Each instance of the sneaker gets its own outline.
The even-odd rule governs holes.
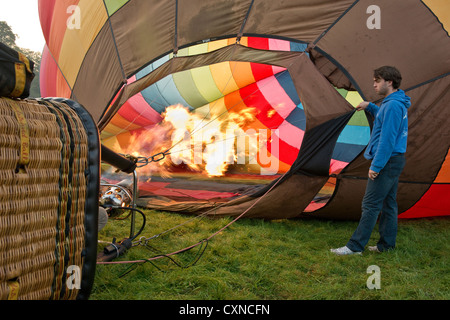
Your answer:
[[[369,246],[368,249],[370,251],[379,253],[381,252],[378,248],[377,246]]]
[[[343,246],[345,247],[342,247],[334,249],[331,249],[329,250],[337,255],[348,255],[357,254],[361,255],[363,253],[359,252],[357,252],[350,250],[347,246]]]

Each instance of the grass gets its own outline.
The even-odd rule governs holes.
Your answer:
[[[362,256],[336,256],[329,252],[330,248],[344,245],[356,227],[357,222],[309,220],[300,219],[267,221],[248,219],[240,219],[213,237],[207,242],[186,252],[144,263],[97,265],[94,285],[90,300],[446,300],[450,298],[449,251],[449,235],[450,219],[446,217],[414,220],[400,220],[396,250],[381,254],[365,251]],[[162,253],[170,253],[189,246],[209,237],[231,222],[231,218],[211,219],[195,219],[191,216],[146,210],[147,223],[142,235],[148,237],[158,234],[174,227],[178,227],[151,240],[145,245],[134,246],[125,255],[113,261],[129,261],[154,257]],[[105,228],[99,233],[99,239],[109,241],[115,236],[119,240],[129,235],[130,219],[114,221],[110,220]],[[366,283],[369,276],[366,269],[372,265],[379,266],[381,273],[381,288],[369,290]],[[376,244],[378,234],[375,229],[369,245]],[[142,220],[137,216],[136,229]],[[100,244],[99,251],[105,245]]]

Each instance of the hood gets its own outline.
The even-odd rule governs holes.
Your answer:
[[[386,97],[383,101],[383,102],[394,101],[394,100],[400,102],[408,109],[411,105],[410,97],[406,95],[404,91],[399,89],[398,91],[392,93]]]

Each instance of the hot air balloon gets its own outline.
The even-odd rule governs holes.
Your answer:
[[[373,70],[382,65],[395,65],[403,74],[402,88],[413,99],[409,112],[409,137],[406,166],[400,180],[398,192],[400,218],[450,215],[450,117],[449,100],[450,72],[449,5],[441,0],[387,1],[350,0],[292,1],[203,1],[73,0],[59,1],[39,0],[39,13],[46,44],[42,57],[40,83],[42,97],[66,97],[77,101],[90,112],[100,131],[102,144],[115,151],[148,161],[138,169],[150,180],[140,179],[140,205],[148,208],[191,213],[209,213],[215,216],[236,216],[245,212],[246,217],[273,219],[301,217],[336,219],[359,219],[369,165],[362,155],[369,138],[372,119],[362,112],[355,112],[355,106],[362,100],[381,102],[371,87]],[[211,149],[218,144],[225,154],[217,163],[221,165],[220,172],[209,172]]]

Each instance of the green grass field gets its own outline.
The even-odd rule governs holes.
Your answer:
[[[297,219],[268,221],[248,219],[240,219],[218,233],[225,226],[231,222],[231,218],[210,219],[146,210],[147,224],[141,236],[148,238],[163,232],[160,236],[132,248],[113,262],[154,259],[144,263],[123,263],[97,265],[94,285],[90,300],[446,300],[450,298],[450,276],[449,269],[450,239],[449,233],[450,221],[448,217],[399,221],[397,248],[390,252],[380,254],[367,251],[361,256],[335,256],[328,249],[344,245],[356,227],[357,222],[345,222]],[[99,240],[110,241],[115,237],[120,240],[129,235],[130,219],[120,220],[110,220],[105,228],[99,233]],[[373,275],[366,270],[373,265],[378,266],[380,271],[380,289],[368,289],[368,278]],[[183,253],[155,259],[154,257],[174,252],[200,242],[201,244]],[[376,228],[368,245],[374,245],[377,240],[378,232]],[[142,219],[138,215],[135,228],[139,229]],[[208,242],[201,241],[216,233]],[[99,243],[99,251],[106,245]]]

